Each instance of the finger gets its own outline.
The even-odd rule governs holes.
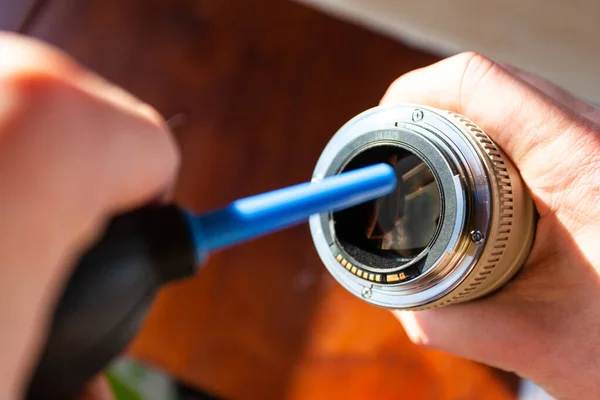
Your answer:
[[[542,354],[546,355],[548,362],[556,361],[556,365],[561,365],[560,359],[555,357],[555,351],[557,335],[548,334],[548,325],[552,325],[553,312],[538,309],[537,316],[527,310],[519,310],[519,306],[524,307],[516,302],[509,304],[503,304],[505,298],[500,301],[487,301],[454,305],[446,308],[423,311],[395,311],[394,313],[402,323],[410,339],[421,346],[448,352],[458,356],[508,371],[512,371],[516,368],[521,375],[541,381],[545,378],[541,372],[536,370],[537,364],[528,365],[522,360],[534,360]]]
[[[461,357],[495,366],[499,368],[508,369],[514,365],[518,365],[518,360],[529,354],[534,355],[537,348],[526,341],[519,339],[517,332],[533,332],[524,324],[519,324],[520,317],[515,315],[508,309],[497,307],[495,302],[486,302],[482,302],[454,305],[446,308],[423,311],[394,311],[395,316],[399,319],[410,339],[416,344],[429,348],[450,352]],[[489,344],[492,339],[493,345]],[[510,352],[505,351],[510,348]]]
[[[0,374],[8,379],[18,377],[20,386],[26,379],[25,372],[31,368],[41,337],[41,332],[67,273],[67,268],[98,233],[107,217],[117,212],[143,204],[162,193],[174,178],[178,164],[178,153],[173,139],[156,111],[87,72],[67,57],[36,42],[0,34],[0,183],[0,238],[0,304],[11,305],[0,308],[0,322],[11,329],[0,332]]]
[[[582,150],[584,141],[590,140],[584,121],[579,121],[566,109],[561,107],[554,101],[488,59],[476,53],[464,53],[439,62],[431,66],[410,72],[396,80],[390,87],[381,102],[383,104],[414,103],[427,105],[460,113],[471,119],[485,130],[518,166],[527,181],[534,182],[539,171],[538,166],[548,153],[561,154],[565,148]]]
[[[511,65],[503,64],[502,68],[521,79],[563,105],[567,108],[596,124],[600,124],[600,108],[597,107],[577,97],[568,91],[538,76],[518,68]]]
[[[92,72],[81,67],[65,54],[47,44],[34,39],[7,32],[0,32],[0,72],[4,75],[21,76],[25,78],[31,74],[41,74],[66,83],[75,85],[92,96],[100,98],[115,105],[135,113],[157,124],[164,124],[163,120],[156,111],[127,92]]]
[[[130,207],[165,189],[173,178],[178,162],[176,146],[162,118],[152,108],[82,69],[66,57],[32,41],[10,37],[7,44],[0,40],[0,60],[11,60],[0,63],[1,97],[4,115],[2,133],[13,132],[10,138],[2,138],[0,150],[8,156],[18,150],[21,164],[27,164],[20,171],[31,170],[35,176],[40,169],[49,175],[61,173],[88,176],[90,191],[78,190],[77,197],[86,197],[87,205],[105,208],[110,212]],[[47,179],[48,186],[33,189],[61,193],[68,187],[80,186],[76,179]],[[29,153],[35,153],[30,165],[22,158]],[[18,132],[44,132],[39,134],[18,135]],[[4,164],[10,165],[14,160],[8,159]]]

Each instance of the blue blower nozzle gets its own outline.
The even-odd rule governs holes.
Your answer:
[[[389,164],[379,164],[329,177],[319,182],[309,182],[238,200],[221,209],[200,216],[188,215],[188,220],[191,227],[197,251],[198,262],[203,262],[208,253],[220,249],[298,224],[308,219],[311,215],[326,212],[342,210],[377,198],[389,194],[395,189],[397,182],[395,171]]]
[[[149,302],[162,285],[193,275],[210,252],[302,222],[313,214],[346,208],[386,195],[396,187],[396,174],[390,166],[382,164],[330,177],[319,182],[302,184],[236,201],[224,208],[204,215],[194,216],[174,205],[147,206],[113,217],[100,238],[77,262],[56,307],[45,347],[29,385],[27,399],[73,398],[91,378],[104,369],[107,363],[121,353],[136,331],[148,310]]]

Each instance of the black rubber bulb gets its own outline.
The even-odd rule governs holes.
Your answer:
[[[189,276],[195,272],[195,252],[187,223],[181,211],[174,206],[146,208],[114,218],[96,246],[84,256],[74,270],[55,311],[52,326],[37,368],[30,382],[27,399],[73,400],[89,381],[98,374],[125,349],[139,329],[159,288],[166,283]]]

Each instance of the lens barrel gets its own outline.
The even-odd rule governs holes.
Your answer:
[[[367,165],[386,162],[393,166],[398,176],[398,188],[392,194],[363,205],[339,212],[315,215],[310,218],[311,234],[320,257],[332,275],[350,292],[372,304],[393,309],[427,309],[475,299],[491,293],[506,284],[521,268],[532,245],[535,229],[536,215],[531,198],[517,170],[508,158],[477,125],[459,114],[423,106],[400,105],[373,108],[353,118],[334,135],[320,157],[313,175],[313,181]]]

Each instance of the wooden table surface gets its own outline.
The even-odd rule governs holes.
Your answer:
[[[322,148],[339,127],[356,114],[376,104],[390,82],[400,74],[433,62],[437,58],[290,2],[274,0],[44,0],[26,24],[27,33],[60,46],[82,62],[156,107],[167,119],[175,115],[183,162],[175,197],[179,203],[196,210],[215,207],[236,198],[308,180]],[[514,379],[489,368],[442,353],[417,348],[411,344],[392,315],[352,297],[329,276],[314,251],[307,226],[301,226],[214,255],[196,278],[167,287],[160,295],[142,331],[130,351],[134,356],[162,367],[183,381],[230,399],[514,399]],[[26,15],[32,2],[0,0],[13,15],[11,22],[0,19],[1,27],[16,29],[15,17]]]

